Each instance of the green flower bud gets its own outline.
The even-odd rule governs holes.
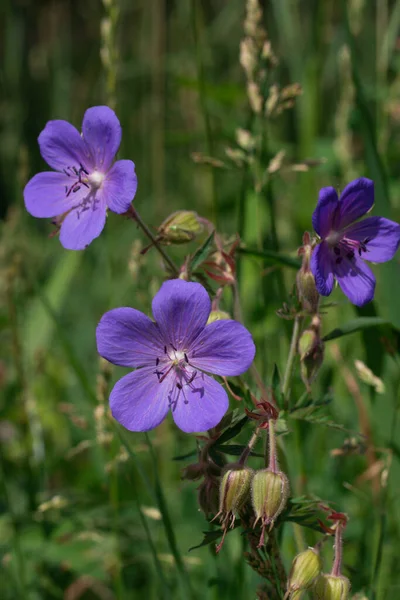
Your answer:
[[[288,593],[292,599],[296,597],[293,593],[305,590],[311,587],[321,572],[322,566],[322,561],[317,551],[312,548],[308,548],[307,550],[297,555],[293,561],[288,580]]]
[[[310,267],[310,262],[313,248],[310,237],[307,231],[303,237],[303,245],[300,249],[298,254],[302,256],[302,265],[296,276],[296,283],[299,301],[300,301],[304,310],[310,313],[318,313],[319,295],[315,283],[314,277]]]
[[[231,319],[231,317],[228,312],[217,310],[213,311],[211,311],[211,312],[208,319],[207,324],[209,324],[215,321]]]
[[[166,244],[181,244],[189,242],[195,239],[198,235],[202,233],[204,228],[200,219],[196,212],[192,211],[181,210],[173,213],[162,223],[158,230],[159,231],[160,241]]]
[[[343,576],[336,576],[328,574],[322,574],[317,580],[314,587],[314,594],[313,596],[315,600],[348,600],[351,585],[349,579]]]
[[[221,522],[225,525],[230,519],[232,526],[236,514],[244,505],[248,497],[250,489],[251,481],[253,477],[253,470],[247,467],[239,465],[239,466],[228,469],[223,476],[220,487],[220,492],[219,515],[221,515]]]
[[[251,486],[253,507],[256,517],[255,525],[260,519],[264,528],[268,524],[272,525],[276,519],[285,507],[290,490],[289,483],[287,476],[282,471],[274,472],[269,469],[264,469],[255,473]]]
[[[320,318],[314,315],[311,325],[308,329],[304,330],[300,337],[298,345],[298,350],[300,355],[301,369],[301,375],[306,388],[309,390],[312,383],[316,377],[319,370],[323,362],[324,356],[324,345],[320,337]]]

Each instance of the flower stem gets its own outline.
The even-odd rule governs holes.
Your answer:
[[[268,426],[269,440],[269,463],[268,468],[274,473],[276,473],[278,469],[277,454],[276,445],[275,422],[273,419],[270,419]]]
[[[134,221],[135,221],[149,239],[151,243],[157,250],[162,257],[165,262],[169,267],[175,276],[179,276],[179,269],[161,246],[156,238],[151,231],[147,226],[140,216],[138,212],[131,206],[127,214]]]
[[[289,353],[286,365],[282,386],[282,390],[283,400],[286,407],[288,403],[288,396],[296,353],[302,325],[303,317],[299,316],[296,316],[293,329]]]
[[[256,428],[245,449],[240,457],[239,461],[238,461],[240,465],[244,465],[254,446],[258,436],[259,432],[259,428]]]
[[[338,522],[335,534],[335,542],[334,546],[335,554],[331,575],[337,577],[341,575],[342,553],[342,525]]]

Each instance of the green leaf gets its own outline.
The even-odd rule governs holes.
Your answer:
[[[347,335],[373,327],[380,327],[385,326],[394,329],[391,323],[383,318],[377,317],[363,317],[356,319],[352,320],[340,327],[336,328],[322,338],[324,342],[339,338],[343,336]]]
[[[199,450],[195,449],[186,454],[173,457],[172,460],[176,461],[180,461],[197,456],[198,455],[198,451]]]
[[[219,445],[215,445],[216,451],[233,456],[239,456],[242,454],[246,447],[245,445],[235,444],[227,445],[221,445],[217,444]],[[250,456],[261,457],[262,459],[264,455],[256,452],[251,451]]]
[[[277,252],[270,250],[265,250],[261,251],[252,248],[240,247],[237,252],[245,256],[251,256],[257,258],[262,258],[265,262],[269,262],[281,266],[285,266],[296,270],[300,268],[301,264],[300,259],[293,257],[281,254]]]
[[[249,420],[247,416],[243,416],[242,418],[231,427],[229,428],[219,437],[218,442],[219,445],[224,443],[228,441],[237,435],[247,423]]]
[[[197,249],[192,258],[189,265],[190,271],[194,271],[207,257],[214,237],[215,231],[212,231],[211,233],[202,245],[202,246]]]
[[[222,537],[224,531],[220,530],[214,530],[213,531],[209,531],[203,532],[204,536],[204,537],[203,541],[199,544],[195,546],[193,546],[189,548],[189,552],[196,549],[206,546],[211,544]]]

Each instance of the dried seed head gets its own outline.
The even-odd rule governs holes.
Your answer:
[[[322,574],[317,580],[314,587],[314,594],[313,596],[315,600],[348,600],[351,585],[349,579],[343,576],[336,576],[329,574]]]
[[[261,520],[262,530],[259,546],[264,546],[264,540],[265,530],[268,525],[272,528],[276,519],[285,507],[290,491],[289,481],[286,475],[280,471],[275,472],[270,469],[264,469],[255,473],[251,484],[252,502],[256,518],[254,526]]]
[[[296,556],[293,562],[289,576],[288,583],[288,592],[291,598],[295,598],[294,593],[303,591],[311,587],[321,572],[322,566],[322,562],[318,552],[312,548],[307,549]]]
[[[253,470],[244,466],[239,466],[234,468],[229,468],[225,473],[222,479],[220,487],[220,497],[219,512],[222,516],[222,520],[225,520],[226,515],[233,516],[242,508],[248,497],[250,489],[250,485],[253,477]]]
[[[200,218],[195,211],[180,210],[173,213],[163,222],[159,228],[160,241],[166,244],[181,244],[189,242],[195,239],[198,235],[202,233],[204,228]]]
[[[251,484],[252,498],[253,505],[256,517],[256,521],[261,520],[267,524],[273,523],[284,508],[290,492],[289,482],[287,476],[282,471],[274,472],[269,469],[264,469],[255,473]]]

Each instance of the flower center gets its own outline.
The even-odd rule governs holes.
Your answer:
[[[100,188],[104,180],[105,176],[104,174],[96,170],[89,174],[89,172],[80,163],[80,168],[78,169],[74,166],[65,168],[64,173],[72,179],[71,186],[65,185],[65,193],[66,197],[78,192],[81,188],[83,186],[95,192]]]
[[[337,232],[331,232],[326,240],[333,250],[336,257],[335,260],[336,264],[340,264],[343,260],[345,258],[351,261],[355,258],[356,251],[361,258],[363,252],[368,252],[367,245],[371,239],[370,237],[366,237],[364,240],[360,241],[349,238],[343,233]]]
[[[188,355],[186,350],[178,350],[171,344],[164,346],[164,355],[156,358],[156,369],[153,373],[157,376],[159,384],[165,381],[167,377],[170,379],[171,388],[169,394],[171,405],[176,403],[182,391],[184,402],[187,403],[184,387],[191,385],[197,375],[197,370],[193,368],[189,361]]]

